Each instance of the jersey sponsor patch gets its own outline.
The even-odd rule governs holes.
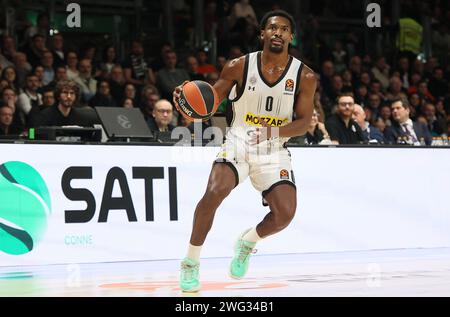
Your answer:
[[[275,117],[269,116],[261,116],[261,119],[265,121],[268,125],[272,126],[277,127],[284,125],[288,122],[288,119],[286,118]],[[258,116],[252,113],[247,113],[244,117],[244,119],[245,123],[250,125],[257,126],[261,126]]]
[[[286,169],[282,169],[280,172],[280,179],[289,179],[289,173]]]
[[[290,79],[287,79],[285,83],[285,91],[293,92],[292,91],[294,90],[294,80]]]

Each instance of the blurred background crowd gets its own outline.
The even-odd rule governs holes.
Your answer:
[[[35,1],[3,0],[0,15],[0,136],[26,137],[29,128],[52,125],[75,125],[90,126],[98,122],[93,107],[139,107],[152,131],[170,131],[176,126],[192,126],[177,113],[172,103],[172,90],[186,80],[204,80],[214,85],[227,61],[259,49],[260,19],[268,10],[284,9],[293,15],[297,23],[294,41],[290,48],[290,54],[300,59],[315,71],[319,80],[314,102],[315,112],[307,135],[291,140],[299,144],[353,144],[366,143],[432,145],[447,144],[450,136],[450,31],[450,5],[447,1],[433,0],[424,1],[408,0],[352,1],[307,0],[303,1],[196,0],[150,1],[129,0],[92,2],[77,1],[81,8],[81,28],[67,27],[66,1],[46,0]],[[366,25],[367,5],[372,2],[380,4],[382,26],[373,28]],[[223,116],[230,104],[225,99],[220,106],[217,116]],[[67,97],[71,89],[75,94],[73,100]],[[204,123],[204,129],[215,122]]]

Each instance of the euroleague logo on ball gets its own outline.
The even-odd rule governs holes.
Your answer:
[[[51,201],[49,192],[46,183],[38,172],[32,167],[25,163],[17,161],[10,161],[0,165],[0,251],[8,254],[15,255],[25,254],[33,250],[37,243],[42,239],[47,227],[47,219],[51,212]]]
[[[188,82],[182,86],[182,90],[179,98],[177,101],[178,109],[185,119],[191,122],[197,120],[206,121],[212,117],[217,110],[219,103],[219,99],[216,90],[209,83],[199,80]]]

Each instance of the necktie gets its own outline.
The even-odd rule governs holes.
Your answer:
[[[415,134],[411,133],[410,129],[409,128],[408,123],[407,125],[406,123],[402,125],[404,129],[406,134],[410,139],[411,140],[413,141],[411,142],[416,142],[418,141],[416,137],[415,138]]]

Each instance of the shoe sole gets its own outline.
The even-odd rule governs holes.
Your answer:
[[[199,285],[198,287],[191,289],[187,290],[181,289],[183,293],[194,293],[199,292],[201,288],[200,287]]]

